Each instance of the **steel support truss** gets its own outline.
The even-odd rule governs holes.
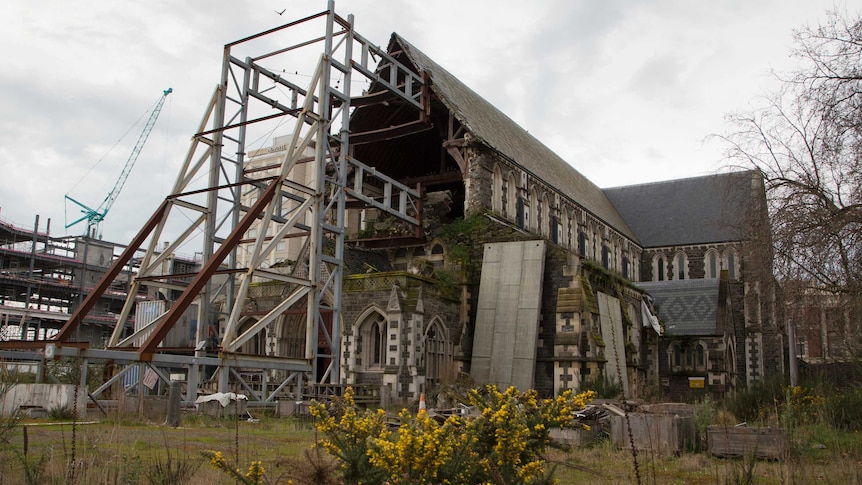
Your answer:
[[[343,18],[335,13],[333,0],[328,1],[328,10],[225,45],[221,78],[184,159],[173,189],[55,338],[56,355],[88,355],[120,362],[178,364],[188,367],[188,399],[192,399],[201,378],[200,365],[214,363],[199,345],[193,356],[172,355],[162,342],[186,310],[195,304],[198,310],[196,342],[207,340],[207,326],[220,322],[219,390],[226,391],[229,377],[238,365],[287,370],[291,373],[278,389],[290,382],[340,383],[341,290],[342,286],[346,201],[358,201],[414,224],[420,224],[420,189],[408,187],[350,156],[351,85],[364,83],[375,91],[356,98],[358,105],[373,98],[394,97],[416,110],[423,121],[430,111],[429,90],[425,79],[355,32],[353,17]],[[111,282],[139,251],[145,251],[106,351],[62,349]],[[237,356],[242,346],[290,309],[305,306],[305,356],[272,360],[272,356]],[[181,293],[167,311],[130,335],[123,335],[142,286]],[[250,286],[275,281],[289,288],[286,298],[250,325],[246,313]],[[261,147],[251,140],[269,139],[277,131],[291,135],[279,163],[264,170],[249,170],[245,163],[250,150]],[[302,240],[300,256],[289,273],[272,270],[264,262],[285,237]],[[193,274],[165,274],[162,264],[176,252],[190,253],[200,246],[201,269]],[[309,81],[304,88],[283,73],[305,74]],[[248,252],[245,267],[238,264],[237,250]],[[311,167],[311,175],[299,176],[295,175],[299,166]],[[169,232],[178,233],[164,248],[159,245]],[[258,220],[261,229],[253,238],[248,231]]]

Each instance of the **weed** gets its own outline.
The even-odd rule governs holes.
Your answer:
[[[24,474],[25,483],[29,485],[38,485],[44,483],[46,467],[48,460],[48,454],[43,447],[38,457],[34,458],[30,454],[24,453],[14,450],[14,454],[18,459]]]
[[[717,416],[716,406],[707,393],[703,399],[694,404],[692,418],[695,429],[695,450],[702,451],[707,449],[707,427],[715,423]]]
[[[145,471],[143,463],[140,456],[130,456],[123,454],[121,457],[121,466],[117,471],[117,476],[122,478],[116,482],[131,485],[140,485],[142,482],[142,477],[145,476]]]
[[[766,421],[776,408],[776,403],[783,401],[785,396],[781,381],[775,379],[765,382],[757,382],[727,398],[725,402],[725,407],[739,419],[750,423]]]
[[[55,406],[48,409],[48,417],[53,420],[58,421],[65,421],[70,420],[75,418],[74,409],[69,405],[58,405],[60,406]]]
[[[755,481],[755,468],[757,463],[756,452],[745,456],[741,465],[737,464],[736,461],[731,475],[727,477],[726,482],[727,484],[738,485],[752,485]]]
[[[579,388],[579,392],[593,391],[597,398],[612,399],[623,397],[622,386],[616,381],[603,376],[591,376],[583,381]]]
[[[246,485],[256,485],[264,483],[266,471],[261,461],[252,461],[249,465],[247,472],[243,474],[239,468],[235,468],[229,465],[221,452],[210,450],[202,451],[204,457],[209,458],[211,466],[216,469],[220,470],[238,483]]]
[[[151,485],[166,485],[183,483],[187,483],[200,467],[202,463],[201,459],[194,455],[189,455],[182,453],[173,453],[167,448],[166,459],[157,454],[154,462],[143,467],[144,474]]]

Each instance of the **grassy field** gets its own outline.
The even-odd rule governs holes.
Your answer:
[[[334,465],[329,457],[306,457],[315,439],[315,433],[309,421],[265,417],[256,422],[221,420],[186,414],[181,427],[175,429],[130,419],[113,419],[75,426],[74,435],[72,425],[49,420],[23,422],[8,432],[0,453],[0,484],[37,483],[66,483],[71,470],[74,482],[87,484],[182,483],[214,485],[236,483],[221,471],[213,469],[201,452],[207,450],[221,451],[229,462],[244,470],[252,460],[261,460],[266,470],[267,483],[286,483],[290,480],[297,484],[336,483],[331,472]],[[801,428],[795,431],[793,451],[783,460],[771,462],[765,461],[719,459],[703,453],[688,453],[677,456],[637,455],[641,483],[673,484],[800,483],[862,484],[862,435]],[[549,461],[555,465],[560,483],[627,484],[636,482],[631,452],[616,450],[606,441],[593,446],[566,451],[554,450],[548,454]],[[178,471],[186,471],[187,475],[176,477]],[[76,466],[69,467],[73,455]],[[26,424],[26,458],[24,428]]]
[[[720,459],[705,453],[685,453],[678,456],[639,454],[638,460],[641,483],[648,484],[806,484],[817,483],[850,484],[862,483],[862,454],[851,455],[840,452],[835,453],[829,450],[819,450],[817,454],[795,453],[781,461],[760,461],[748,459]],[[614,450],[607,441],[596,446],[574,450],[565,453],[554,451],[548,456],[552,462],[560,462],[557,471],[561,483],[622,484],[636,483],[631,453],[625,450]]]
[[[23,422],[9,436],[9,443],[3,447],[0,463],[0,483],[27,483],[25,469],[29,467],[42,475],[35,483],[65,483],[74,452],[78,484],[172,483],[158,478],[168,476],[167,469],[184,467],[195,469],[187,480],[173,483],[209,484],[234,483],[221,472],[210,467],[202,452],[206,450],[220,451],[234,464],[238,449],[238,467],[245,470],[251,460],[261,460],[267,468],[267,475],[272,483],[286,483],[288,478],[298,478],[308,467],[303,454],[313,443],[315,434],[310,423],[291,419],[264,418],[257,422],[212,419],[194,415],[184,416],[182,427],[174,428],[129,420],[108,420],[76,426],[74,450],[72,443],[72,425],[46,420]],[[27,466],[23,458],[25,425],[27,429]]]

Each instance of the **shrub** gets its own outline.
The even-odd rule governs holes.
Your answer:
[[[825,405],[825,414],[829,424],[838,429],[850,431],[858,431],[862,430],[862,422],[859,418],[859,410],[862,409],[862,385],[858,384],[842,392],[837,392],[830,395],[827,399]]]
[[[553,470],[546,470],[542,454],[552,443],[549,437],[549,428],[571,425],[573,413],[592,399],[595,394],[591,391],[574,396],[570,390],[553,399],[539,400],[536,391],[519,392],[514,386],[500,392],[494,385],[469,392],[469,402],[480,414],[474,417],[452,416],[440,423],[421,410],[417,415],[405,409],[399,415],[401,424],[396,432],[385,427],[385,414],[382,410],[358,412],[352,398],[352,390],[348,390],[332,414],[320,402],[311,407],[316,427],[324,436],[320,441],[321,445],[340,461],[343,479],[348,483],[383,484],[497,483],[518,484],[543,484],[553,482]]]
[[[767,382],[758,382],[738,391],[733,395],[727,398],[725,402],[726,407],[739,421],[753,422],[766,420],[776,411],[778,403],[783,401],[785,397],[781,382],[776,380],[771,380]]]
[[[143,469],[149,483],[153,485],[164,485],[184,483],[188,483],[200,467],[202,461],[194,456],[183,453],[178,453],[175,457],[168,449],[167,458],[163,459],[159,454],[154,462]]]
[[[49,408],[47,412],[50,419],[60,421],[64,421],[76,418],[75,417],[73,406],[69,405],[60,405]]]
[[[708,394],[702,399],[694,404],[692,418],[695,429],[695,448],[699,451],[707,449],[707,427],[715,423],[717,417],[717,413],[714,401],[713,401]]]
[[[214,468],[222,471],[236,482],[246,485],[256,485],[264,483],[265,475],[265,470],[261,461],[251,461],[245,474],[238,468],[231,467],[226,460],[221,452],[210,450],[202,451],[203,456],[210,460],[210,465]],[[183,481],[178,481],[173,483],[183,483]]]
[[[597,398],[614,399],[623,397],[623,390],[618,381],[615,381],[604,376],[591,376],[583,381],[579,388],[580,392],[593,391]]]
[[[789,386],[784,389],[784,400],[778,403],[777,409],[780,413],[781,423],[784,427],[790,427],[811,424],[822,421],[825,409],[826,399],[823,394],[818,392],[811,388],[799,386]]]

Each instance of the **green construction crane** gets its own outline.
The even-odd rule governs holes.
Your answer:
[[[143,147],[159,116],[166,98],[172,92],[172,88],[168,88],[163,93],[150,115],[120,175],[113,188],[98,207],[94,209],[78,201],[66,194],[65,198],[80,207],[81,217],[65,225],[65,229],[87,220],[87,231],[85,235],[89,237],[97,237],[101,239],[101,223],[116,200],[126,181]]]

